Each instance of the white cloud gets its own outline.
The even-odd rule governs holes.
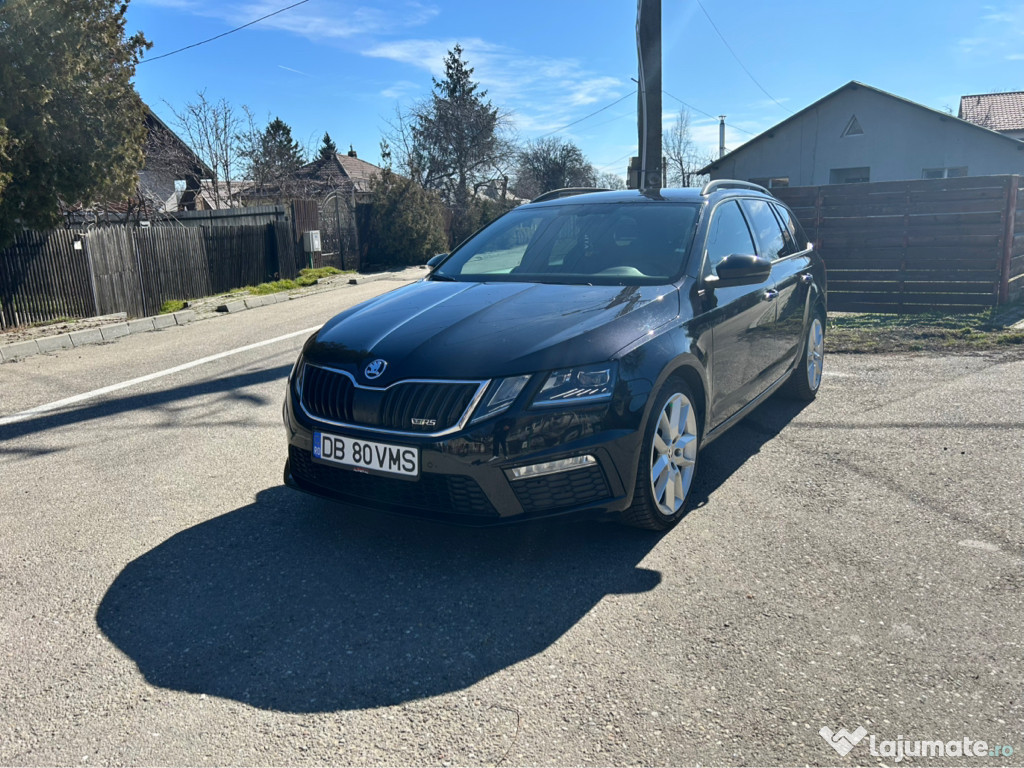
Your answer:
[[[404,80],[395,83],[381,91],[381,96],[390,99],[401,100],[422,90],[422,84]]]
[[[527,55],[515,49],[476,38],[465,39],[409,39],[377,43],[363,50],[363,54],[370,57],[387,59],[428,71],[435,78],[443,77],[445,56],[457,43],[463,48],[463,58],[474,71],[473,77],[487,93],[492,102],[514,112],[517,129],[526,133],[544,133],[568,124],[581,117],[581,107],[599,107],[605,102],[612,102],[634,89],[627,79],[607,76],[593,72],[574,59]]]
[[[349,39],[361,36],[387,33],[415,28],[427,23],[439,13],[436,7],[415,1],[405,3],[399,8],[387,5],[378,8],[368,4],[358,5],[331,2],[302,5],[262,20],[255,26],[285,31],[305,37],[314,42],[330,39]],[[242,26],[280,10],[282,6],[280,0],[259,0],[247,2],[220,2],[208,3],[197,0],[135,0],[141,3],[187,11],[199,16],[219,19],[232,28]]]
[[[1023,60],[1024,56],[1017,53],[1024,45],[1024,7],[1017,1],[1004,3],[999,6],[986,6],[975,27],[970,34],[957,42],[957,48],[961,54],[974,57],[997,58],[1008,60]]]

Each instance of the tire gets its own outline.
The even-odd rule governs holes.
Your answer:
[[[659,393],[646,425],[638,461],[638,469],[632,505],[621,514],[622,522],[631,526],[660,531],[670,529],[685,515],[697,468],[700,437],[700,420],[694,406],[695,400],[686,384],[681,381],[670,381]]]
[[[816,312],[805,336],[797,366],[792,373],[786,387],[787,393],[795,399],[809,402],[815,398],[820,387],[823,367],[824,353],[824,319],[820,312]]]

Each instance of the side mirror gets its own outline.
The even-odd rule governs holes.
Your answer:
[[[771,274],[771,261],[754,255],[742,254],[731,254],[723,259],[715,268],[715,274],[704,278],[709,287],[722,287],[754,284],[766,281]]]
[[[447,253],[439,253],[429,259],[426,263],[425,267],[432,271],[450,254]]]

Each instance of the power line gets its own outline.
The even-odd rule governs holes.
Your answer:
[[[628,93],[626,95],[607,105],[587,115],[564,126],[555,129],[547,133],[534,138],[536,139],[542,139],[564,130],[588,119],[620,103],[634,94]]]
[[[663,90],[664,94],[677,101],[685,107],[691,110],[699,113],[716,121],[718,118],[685,102],[667,91]],[[742,132],[752,136],[757,136],[758,134],[746,130],[739,127],[734,124],[729,124],[729,128],[733,130]]]
[[[226,36],[258,23],[264,20],[308,2],[310,0],[299,0],[297,2],[261,17],[238,27],[202,41],[198,42],[156,57],[141,60],[138,64],[144,64],[168,57],[205,44]]]
[[[700,8],[720,39],[736,61],[748,76],[760,90],[782,109],[792,114],[795,114],[791,110],[782,104],[763,87],[743,63],[724,37],[700,1],[701,0],[697,0],[697,4]]]
[[[614,160],[604,164],[594,166],[597,171],[603,171],[634,155],[632,150],[624,155]]]

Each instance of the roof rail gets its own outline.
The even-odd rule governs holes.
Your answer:
[[[571,187],[552,190],[544,193],[529,201],[532,203],[542,202],[582,194],[597,192],[612,191],[607,188]]]
[[[769,190],[762,186],[754,183],[739,180],[725,179],[716,179],[708,182],[701,190],[701,195],[705,196],[718,189],[731,188],[740,188],[749,189],[765,193],[770,195]]]

